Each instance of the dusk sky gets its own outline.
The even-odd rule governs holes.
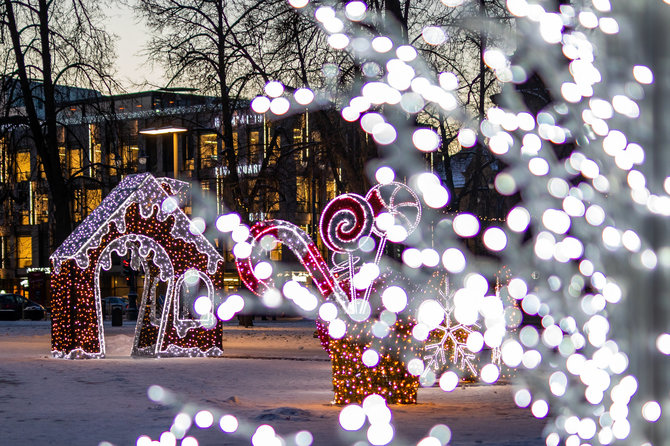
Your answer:
[[[118,39],[116,43],[118,56],[116,64],[117,74],[117,81],[129,92],[153,89],[153,86],[164,86],[163,71],[160,67],[152,67],[147,63],[146,59],[139,54],[148,39],[148,31],[144,23],[137,20],[130,9],[119,5],[112,7],[108,7],[104,10],[108,16],[108,30],[112,33],[117,35]],[[146,82],[152,85],[140,85]]]

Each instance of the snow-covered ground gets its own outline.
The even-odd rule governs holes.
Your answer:
[[[303,430],[312,432],[315,445],[348,445],[365,438],[365,426],[357,436],[338,428],[339,407],[332,405],[331,365],[314,336],[314,322],[306,320],[290,319],[263,322],[256,319],[254,327],[246,328],[231,324],[224,329],[224,358],[185,358],[141,359],[129,357],[134,327],[126,321],[123,327],[105,327],[108,358],[101,360],[57,360],[50,357],[50,327],[47,321],[0,321],[0,410],[2,417],[0,445],[97,445],[104,441],[117,445],[135,445],[139,435],[147,435],[156,440],[171,425],[178,408],[162,406],[147,398],[147,388],[156,383],[176,393],[185,401],[211,409],[215,413],[231,413],[244,421],[240,429],[248,435],[234,436],[213,428],[204,431],[193,426],[188,434],[197,438],[200,445],[226,444],[235,445],[250,444],[249,435],[261,424],[271,424],[282,437],[294,438],[289,434]],[[511,385],[469,385],[446,394],[438,387],[419,389],[419,405],[391,406],[396,444],[415,444],[437,424],[446,424],[452,430],[452,445],[541,445],[544,421],[535,419],[528,411],[514,406]]]

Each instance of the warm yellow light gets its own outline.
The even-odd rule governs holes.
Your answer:
[[[149,128],[138,131],[140,132],[138,133],[152,135],[165,134],[185,132],[188,130],[186,128],[176,127],[163,127],[161,128]]]

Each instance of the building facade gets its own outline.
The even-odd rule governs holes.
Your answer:
[[[201,96],[182,90],[159,90],[114,96],[95,95],[62,102],[59,116],[58,145],[61,166],[72,196],[71,214],[75,225],[82,221],[126,175],[149,171],[156,176],[174,177],[192,183],[191,200],[185,204],[186,214],[213,222],[216,215],[232,211],[238,212],[246,223],[272,218],[281,218],[299,225],[316,239],[319,210],[337,194],[344,192],[342,173],[320,131],[324,126],[312,125],[310,113],[304,113],[272,120],[252,112],[247,103],[239,104],[233,117],[233,147],[225,147],[219,104],[216,97]],[[0,126],[0,288],[7,292],[18,292],[48,305],[49,257],[55,248],[50,215],[49,190],[44,171],[35,152],[27,125],[22,121],[19,109]],[[127,295],[129,282],[119,261],[102,281],[103,295]],[[226,260],[226,269],[231,290],[239,285],[230,244],[213,230],[208,234]],[[329,118],[325,114],[320,117],[321,122]]]

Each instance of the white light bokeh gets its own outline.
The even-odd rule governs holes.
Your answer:
[[[453,227],[455,233],[462,237],[472,237],[476,235],[479,231],[480,226],[478,219],[474,215],[467,213],[463,213],[456,216],[453,221]]]
[[[252,100],[251,104],[251,108],[257,113],[262,114],[268,111],[270,107],[270,101],[267,97],[263,96],[259,96]]]
[[[442,390],[446,392],[450,392],[454,390],[457,386],[459,381],[459,377],[455,372],[451,371],[447,371],[440,376],[439,385]]]
[[[340,411],[339,420],[341,427],[345,430],[350,431],[354,431],[358,430],[363,427],[366,420],[366,416],[364,411],[362,407],[356,404],[351,404],[346,406]]]
[[[294,97],[297,103],[303,105],[307,105],[311,103],[314,99],[314,93],[310,89],[306,88],[298,88],[294,93]]]
[[[282,95],[284,91],[284,87],[281,82],[275,81],[271,81],[266,84],[264,89],[266,94],[270,97],[272,98],[276,98]]]
[[[407,305],[407,295],[404,289],[397,286],[391,286],[386,289],[382,294],[382,301],[385,307],[391,312],[398,313],[404,310]]]

